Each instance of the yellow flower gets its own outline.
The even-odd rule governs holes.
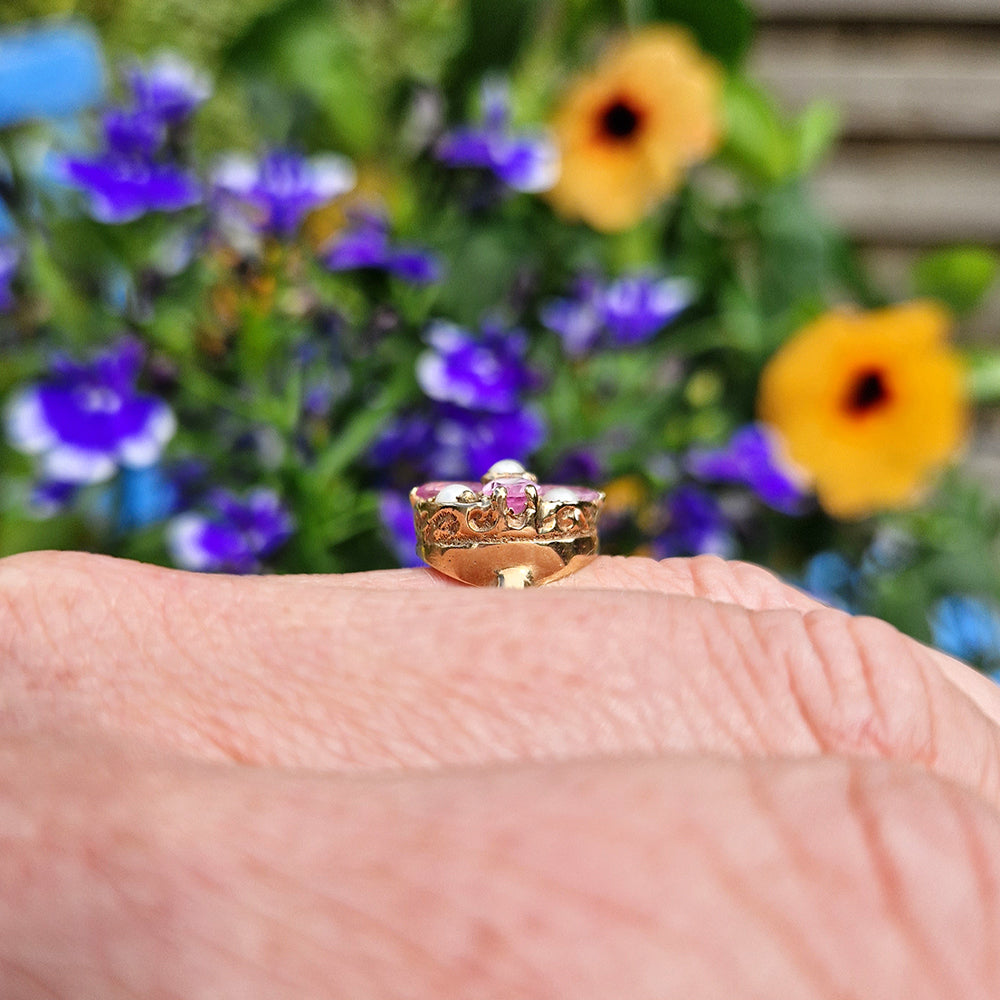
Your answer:
[[[819,501],[832,516],[848,519],[914,503],[927,488],[934,473],[962,448],[968,426],[963,367],[957,354],[946,341],[951,319],[942,307],[930,302],[915,302],[868,313],[829,312],[808,325],[781,348],[764,369],[759,389],[758,409],[760,417],[781,433],[790,458],[812,476]]]
[[[556,210],[568,218],[579,218],[601,231],[619,231],[634,225],[678,186],[687,168],[715,152],[720,136],[721,119],[719,111],[721,72],[715,63],[702,53],[683,29],[661,26],[644,29],[617,45],[591,74],[581,78],[569,89],[551,124],[562,156],[560,177],[547,196]]]

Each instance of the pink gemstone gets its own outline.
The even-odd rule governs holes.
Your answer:
[[[517,477],[504,477],[487,483],[482,489],[483,495],[490,498],[499,486],[506,488],[506,505],[512,513],[519,514],[523,513],[528,505],[527,487],[534,484],[528,479]]]

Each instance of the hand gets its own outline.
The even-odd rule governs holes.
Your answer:
[[[754,567],[715,560],[602,559],[573,577],[533,592],[464,589],[423,570],[330,577],[222,578],[179,573],[95,556],[46,553],[0,561],[0,996],[6,999],[380,998],[567,998],[994,998],[1000,994],[1000,689],[969,669],[898,634],[886,624],[826,609]]]

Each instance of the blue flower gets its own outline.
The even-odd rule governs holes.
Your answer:
[[[119,467],[143,467],[155,463],[177,426],[172,410],[162,400],[136,392],[135,383],[144,356],[141,346],[134,339],[124,339],[85,365],[61,356],[54,361],[50,379],[21,389],[9,402],[6,414],[6,431],[12,446],[24,452],[40,456],[43,479],[57,483],[80,484],[100,482],[111,478]]]
[[[535,384],[536,378],[525,362],[528,340],[522,330],[505,330],[494,324],[484,324],[480,337],[475,337],[453,323],[439,321],[431,325],[424,337],[430,348],[417,359],[416,375],[418,383],[428,397],[438,402],[451,403],[467,409],[500,412],[514,411],[519,405],[522,392]]]
[[[448,404],[440,404],[429,412],[401,416],[390,425],[373,447],[369,458],[376,467],[415,479],[459,479],[480,476],[485,469],[504,458],[514,458],[524,463],[545,439],[546,425],[540,414],[531,406],[521,405],[508,412],[471,410]]]
[[[0,128],[35,118],[56,118],[70,115],[100,101],[104,89],[104,70],[99,41],[93,30],[79,23],[63,23],[58,25],[37,27],[0,33]]]
[[[290,151],[278,150],[268,154],[258,161],[246,156],[233,154],[220,161],[213,172],[212,181],[221,208],[231,213],[235,209],[237,218],[249,223],[255,231],[287,238],[294,236],[305,216],[314,209],[351,190],[355,183],[356,175],[352,164],[345,158],[331,154],[308,159]]]
[[[726,558],[732,557],[736,548],[735,539],[730,525],[717,501],[710,493],[692,485],[681,485],[670,494],[666,503],[668,522],[666,530],[653,541],[652,548],[657,557],[688,556],[703,554],[713,554]]]
[[[995,666],[1000,664],[1000,608],[995,604],[973,596],[956,594],[944,597],[932,607],[929,616],[933,644],[942,651],[965,661],[981,666]]]
[[[601,344],[616,347],[626,347],[647,341],[675,319],[693,300],[693,286],[683,278],[657,278],[648,274],[634,274],[625,276],[604,285],[592,276],[584,275],[578,278],[572,296],[549,301],[540,311],[541,322],[560,336],[567,354],[574,357],[582,356]]]
[[[416,553],[417,542],[413,511],[407,495],[391,490],[386,490],[379,495],[379,507],[385,541],[401,566],[408,567],[422,566],[423,562]]]
[[[704,481],[738,484],[748,487],[764,502],[775,509],[787,514],[801,513],[804,492],[792,470],[781,462],[776,442],[771,432],[760,424],[749,424],[739,429],[723,448],[691,448],[685,458],[685,467],[690,474]]]
[[[840,553],[833,551],[822,551],[811,557],[804,567],[801,580],[795,582],[811,595],[832,607],[854,614],[858,612],[861,603],[860,596],[862,577],[858,570]]]
[[[227,490],[214,490],[207,499],[208,513],[186,512],[173,519],[167,528],[167,545],[174,563],[181,568],[200,571],[238,573],[249,573],[260,571],[262,559],[270,555],[289,538],[293,530],[292,518],[273,491],[260,488],[251,491],[243,500]]]
[[[484,83],[481,91],[482,125],[478,127],[464,127],[447,132],[439,141],[435,149],[436,159],[451,167],[483,169],[492,173],[511,189],[524,192],[537,192],[549,189],[558,177],[558,152],[551,139],[540,133],[511,133],[509,126],[509,89],[504,81],[491,80]]]
[[[423,284],[437,281],[440,276],[440,264],[435,256],[426,251],[410,247],[400,247],[389,244],[388,225],[384,217],[372,212],[364,212],[357,215],[351,228],[331,243],[323,253],[323,262],[332,271],[363,269],[381,270],[415,284]]]
[[[28,511],[34,518],[45,519],[56,516],[64,510],[72,503],[80,489],[79,484],[59,481],[42,479],[35,483],[28,501]]]
[[[683,279],[659,279],[647,274],[621,277],[609,284],[600,299],[601,316],[612,343],[623,346],[638,344],[648,340],[676,318],[692,302],[693,290],[691,283]]]
[[[0,240],[0,313],[8,311],[13,307],[15,301],[11,288],[11,284],[16,273],[20,258],[20,253],[18,249],[13,243]]]
[[[200,184],[193,174],[172,164],[160,164],[112,153],[93,158],[67,158],[61,162],[60,172],[63,180],[88,194],[90,213],[99,221],[111,224],[128,222],[152,211],[175,212],[199,203],[202,197]]]

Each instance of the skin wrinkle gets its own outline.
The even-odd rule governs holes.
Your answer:
[[[937,995],[943,997],[960,996],[943,965],[933,941],[919,926],[920,922],[910,910],[904,898],[906,885],[887,845],[882,827],[883,821],[875,810],[869,789],[865,784],[860,770],[854,769],[849,772],[846,808],[860,829],[875,882],[879,888],[885,914],[894,927],[910,945],[911,954],[922,956],[932,967]]]
[[[948,798],[951,811],[961,829],[966,854],[976,875],[976,884],[980,891],[979,912],[985,926],[984,941],[996,943],[1000,938],[1000,873],[991,850],[985,842],[980,824],[976,823],[960,797],[960,791],[957,786],[941,783],[942,793]],[[1000,955],[994,945],[980,949],[979,953],[985,965],[982,975],[986,982],[1000,980]]]

